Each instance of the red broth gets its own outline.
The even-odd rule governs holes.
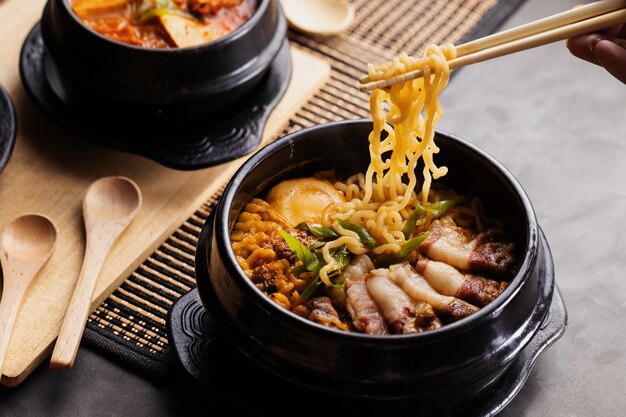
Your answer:
[[[194,46],[213,41],[222,37],[236,29],[249,19],[256,9],[257,0],[72,0],[71,5],[74,12],[87,27],[110,39],[132,45],[150,48],[170,48]]]

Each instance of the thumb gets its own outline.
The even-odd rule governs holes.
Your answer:
[[[626,41],[619,39],[615,39],[619,44],[611,40],[600,40],[595,43],[593,50],[595,57],[600,65],[604,67],[609,73],[624,83],[626,83]]]

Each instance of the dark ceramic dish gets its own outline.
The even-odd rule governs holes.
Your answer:
[[[230,232],[239,212],[247,201],[281,180],[291,177],[307,176],[319,170],[336,168],[339,174],[349,175],[366,169],[369,159],[367,138],[371,128],[371,120],[337,122],[308,129],[290,135],[264,148],[249,159],[233,177],[203,229],[209,239],[196,252],[196,273],[200,297],[216,328],[233,344],[260,366],[282,377],[312,389],[345,396],[390,399],[412,398],[419,401],[421,410],[435,412],[449,411],[492,386],[509,367],[536,334],[549,309],[554,289],[554,274],[549,250],[542,240],[532,205],[522,188],[510,173],[492,157],[470,144],[452,136],[439,133],[436,138],[441,150],[435,161],[450,168],[444,184],[466,195],[481,197],[490,215],[498,214],[521,252],[521,264],[517,274],[503,294],[476,314],[440,329],[415,335],[376,336],[338,331],[310,322],[280,307],[257,289],[238,266],[230,246]]]
[[[14,106],[7,92],[0,85],[0,172],[2,171],[8,162],[12,153],[15,141],[17,126],[16,114],[15,111]]]
[[[204,168],[235,159],[252,151],[260,143],[266,121],[286,91],[291,75],[291,62],[288,44],[286,40],[263,78],[252,90],[249,97],[239,104],[237,110],[216,120],[211,119],[182,126],[161,126],[150,124],[128,123],[123,120],[111,119],[104,124],[100,114],[92,112],[90,107],[70,107],[53,92],[45,77],[44,64],[46,54],[41,35],[40,24],[36,24],[25,40],[20,54],[20,76],[25,89],[38,106],[54,120],[87,139],[95,141],[107,147],[144,156],[174,169],[189,170]]]
[[[210,43],[188,48],[157,49],[137,47],[111,40],[85,27],[71,9],[68,0],[49,0],[42,15],[41,26],[43,41],[46,49],[45,72],[48,83],[59,98],[71,107],[89,107],[91,112],[98,113],[104,123],[113,118],[126,120],[133,125],[144,123],[175,126],[225,114],[233,110],[235,105],[243,100],[268,70],[282,46],[286,36],[286,23],[277,0],[258,0],[256,12],[239,28],[222,38]]]

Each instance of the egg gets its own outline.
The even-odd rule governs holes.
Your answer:
[[[343,194],[339,191],[328,181],[311,178],[302,178],[283,181],[272,188],[267,195],[267,200],[274,210],[281,214],[292,227],[302,222],[314,224],[321,224],[323,211],[331,204],[345,202]]]

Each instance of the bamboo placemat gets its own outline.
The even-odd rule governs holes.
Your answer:
[[[369,117],[368,95],[358,91],[356,80],[365,72],[368,63],[383,63],[399,53],[419,54],[426,44],[447,42],[460,43],[492,32],[525,0],[355,0],[356,20],[346,33],[331,37],[316,37],[290,31],[290,42],[329,62],[332,67],[331,79],[291,119],[283,135],[309,126],[338,120]],[[160,247],[101,305],[90,316],[84,336],[84,340],[141,372],[158,380],[169,372],[172,359],[166,331],[166,322],[169,309],[178,298],[195,287],[194,256],[197,239],[201,228],[220,192],[201,207]]]

